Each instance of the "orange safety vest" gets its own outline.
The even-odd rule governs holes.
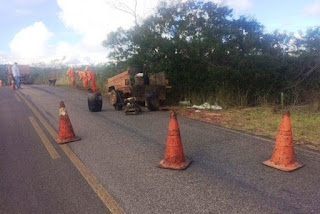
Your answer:
[[[74,79],[75,77],[75,73],[73,68],[72,67],[68,69],[67,74],[71,79]]]
[[[96,86],[95,81],[95,75],[93,71],[90,69],[89,68],[85,69],[85,70],[88,75],[88,80],[90,81],[92,90],[94,91],[98,91],[100,89]]]

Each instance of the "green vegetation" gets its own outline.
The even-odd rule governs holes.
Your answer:
[[[34,84],[48,84],[48,79],[49,75],[51,72],[55,72],[57,78],[56,85],[64,86],[68,86],[71,85],[71,81],[67,78],[66,73],[69,68],[70,67],[66,66],[48,67],[50,68],[37,66],[32,66],[31,69],[31,82]],[[97,84],[100,89],[101,93],[106,93],[106,90],[105,85],[107,81],[108,78],[112,76],[118,71],[119,71],[119,68],[115,67],[114,65],[110,64],[111,65],[90,66],[90,70],[91,68],[95,73],[96,84]],[[79,80],[78,75],[76,75],[76,85],[78,86],[82,86],[82,82],[83,81]],[[84,70],[86,66],[78,66],[74,68],[76,69],[74,70]]]
[[[279,127],[282,114],[281,110],[277,108],[265,107],[261,107],[257,108],[253,108],[237,109],[227,110],[224,114],[228,115],[223,123],[227,127],[236,129],[260,135],[267,136],[274,138],[276,137]],[[293,139],[301,144],[305,144],[310,143],[318,145],[320,144],[320,134],[318,128],[320,125],[320,114],[318,111],[314,111],[308,106],[290,107],[291,125],[292,129]]]
[[[145,72],[151,73],[166,70],[170,84],[174,89],[174,100],[179,100],[185,97],[193,97],[193,102],[202,102],[206,100],[213,100],[225,107],[232,106],[255,106],[269,103],[274,104],[280,103],[280,93],[285,92],[285,105],[312,102],[318,99],[311,99],[310,92],[317,92],[319,88],[320,48],[320,27],[311,28],[299,39],[290,34],[275,32],[271,34],[264,32],[264,27],[255,20],[247,17],[233,18],[232,10],[226,7],[221,7],[211,2],[191,1],[176,5],[160,4],[155,14],[147,19],[140,25],[128,30],[121,29],[109,34],[103,45],[112,50],[109,56],[118,65],[143,65]]]

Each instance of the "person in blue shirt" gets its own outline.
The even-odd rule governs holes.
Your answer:
[[[20,73],[19,69],[17,65],[17,63],[16,61],[12,67],[12,74],[15,80],[15,84],[17,89],[20,89]]]

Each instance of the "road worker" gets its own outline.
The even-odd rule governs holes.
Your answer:
[[[95,76],[94,72],[90,69],[88,68],[90,67],[86,67],[84,71],[86,72],[88,77],[88,81],[90,81],[91,85],[92,92],[93,90],[94,92],[99,90],[100,89],[96,86],[95,81]]]
[[[52,73],[51,71],[48,77],[49,85],[49,86],[53,85],[54,87],[57,79],[56,72],[52,71]]]
[[[73,87],[74,85],[75,87],[75,76],[74,67],[72,66],[68,69],[67,74],[67,76],[71,79]]]
[[[17,65],[17,63],[16,61],[12,67],[12,74],[15,81],[15,83],[16,89],[20,89],[20,73],[19,69]]]
[[[88,88],[88,77],[86,72],[85,71],[81,71],[77,70],[76,73],[78,74],[79,78],[79,79],[83,81],[83,86],[84,88]]]

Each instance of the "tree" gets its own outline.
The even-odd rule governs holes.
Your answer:
[[[291,34],[280,33],[276,31],[272,33],[264,33],[264,26],[255,20],[242,16],[234,19],[230,8],[209,2],[190,0],[183,3],[174,4],[160,3],[155,14],[144,20],[140,25],[127,30],[120,29],[109,34],[103,45],[112,50],[109,56],[116,62],[120,62],[127,65],[134,64],[143,65],[145,71],[150,73],[166,70],[170,85],[172,85],[177,99],[186,96],[203,97],[203,101],[209,97],[214,97],[219,100],[223,99],[230,105],[255,105],[263,100],[267,102],[274,102],[282,89],[296,83],[292,74],[299,74],[293,71],[292,64],[296,64],[303,54],[317,56],[318,38],[318,28],[308,32],[305,38],[295,45],[300,52],[292,55],[291,51],[293,38]],[[318,66],[318,64],[309,62],[311,66]],[[308,75],[308,71],[304,71],[300,74]]]

